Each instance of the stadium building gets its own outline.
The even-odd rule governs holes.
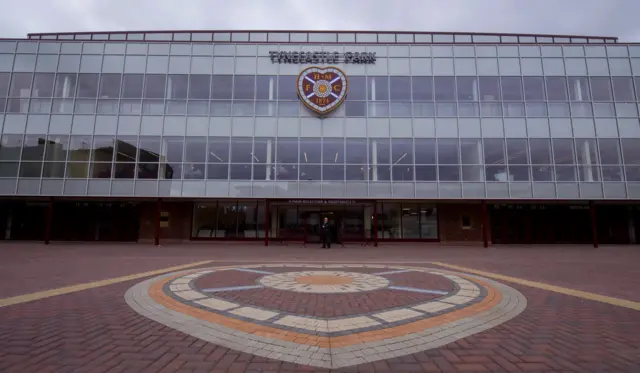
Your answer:
[[[631,244],[640,240],[640,129],[638,101],[640,97],[640,44],[621,43],[613,37],[402,32],[231,31],[154,31],[32,34],[25,39],[0,39],[0,240],[169,242],[195,240],[256,240],[265,244],[289,241],[318,242],[320,219],[330,217],[337,240],[375,245],[390,241],[418,241],[476,245],[583,243]]]

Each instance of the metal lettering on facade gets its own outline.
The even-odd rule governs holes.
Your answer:
[[[269,54],[272,63],[291,63],[295,64],[314,63],[324,63],[333,64],[337,63],[368,64],[372,64],[376,62],[376,52],[348,52],[344,53],[320,51],[321,52],[284,52],[270,51]]]
[[[329,200],[320,199],[316,200],[288,200],[287,203],[292,204],[354,204],[357,202],[354,200]]]

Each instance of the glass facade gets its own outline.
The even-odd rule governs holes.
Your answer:
[[[113,39],[115,34],[31,35],[30,40],[0,41],[0,195],[235,197],[277,198],[300,197],[392,198],[631,199],[640,197],[640,45],[614,43],[616,39],[574,38],[515,36],[516,40],[481,35],[338,33],[210,33],[152,33]],[[325,119],[318,119],[298,101],[295,85],[296,76],[306,65],[272,63],[268,55],[272,50],[287,51],[376,52],[374,64],[337,64],[347,75],[350,89],[343,105]],[[220,227],[220,211],[232,211],[224,207],[202,207],[207,224]],[[422,224],[403,214],[404,204],[397,213],[403,228]],[[424,235],[423,229],[402,228],[402,235]],[[238,210],[234,235],[249,234],[239,228]],[[421,216],[422,206],[406,206]]]

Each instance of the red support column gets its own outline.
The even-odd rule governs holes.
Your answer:
[[[373,235],[374,247],[377,247],[378,245],[377,228],[378,230],[377,213],[377,201],[373,201]]]
[[[270,219],[270,204],[268,199],[266,199],[265,202],[265,238],[264,245],[268,247],[269,241],[269,237]]]
[[[483,246],[484,248],[488,248],[488,223],[487,208],[486,201],[482,200],[481,204],[482,210],[482,228]]]
[[[161,221],[161,209],[162,201],[161,199],[157,199],[156,208],[156,221],[154,239],[155,246],[159,246],[160,244]]]
[[[51,233],[52,218],[53,202],[53,198],[49,198],[46,214],[45,229],[45,239],[44,241],[45,245],[49,245],[50,241]]]
[[[593,247],[598,249],[599,245],[597,232],[597,228],[596,213],[594,203],[595,202],[591,201],[589,203],[590,214],[591,220],[591,226],[593,242]]]

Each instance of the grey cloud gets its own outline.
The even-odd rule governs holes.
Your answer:
[[[0,37],[25,37],[26,33],[121,30],[212,29],[268,29],[359,30],[438,31],[514,33],[565,34],[617,36],[623,41],[640,41],[640,24],[636,21],[640,11],[640,0],[534,0],[530,1],[498,0],[456,0],[442,1],[420,0],[330,0],[315,1],[295,0],[184,0],[180,1],[166,0],[155,1],[139,0],[25,0],[12,2],[11,6],[5,6],[0,16]]]

